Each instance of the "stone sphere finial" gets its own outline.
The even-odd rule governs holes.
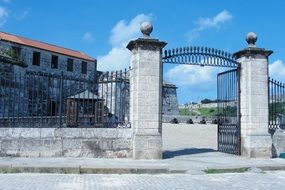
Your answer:
[[[144,37],[146,38],[150,38],[150,35],[153,30],[153,26],[152,25],[149,21],[146,21],[141,24],[141,29],[140,27],[142,34],[143,32]]]
[[[255,42],[256,44],[257,39],[257,35],[253,32],[249,32],[247,35],[246,40],[248,44],[248,47],[256,47]]]

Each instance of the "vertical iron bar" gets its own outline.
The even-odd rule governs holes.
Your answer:
[[[218,73],[217,80],[217,110],[218,116],[217,121],[218,125],[217,136],[217,149],[220,150],[220,143],[219,139],[220,123],[220,107],[219,109],[220,105],[220,94],[219,94],[220,92],[219,87],[220,89],[220,85],[219,80],[220,76]]]
[[[62,126],[62,103],[63,93],[62,95],[63,91],[63,71],[62,71],[60,76],[60,80],[59,95],[60,96],[59,99],[60,97],[59,104],[59,128],[63,127]]]
[[[3,74],[4,78],[3,79],[3,93],[5,98],[6,98],[8,97],[4,94],[7,94],[6,82],[7,80],[6,81],[7,76],[6,75],[8,74],[4,73]],[[3,108],[3,113],[2,113],[4,121],[5,121],[6,106],[6,104],[7,100],[6,102],[4,98],[3,101],[3,106],[2,110]]]
[[[50,79],[48,75],[46,78],[47,83],[46,92],[46,125],[49,126],[48,123],[48,109],[49,105],[48,107],[48,101],[52,98],[49,96],[50,84]]]
[[[114,113],[117,118],[117,94],[118,80],[117,82],[118,78],[118,73],[116,70],[115,75],[115,82],[114,97]]]
[[[110,87],[111,85],[110,89],[111,87],[110,92],[110,113],[114,114],[112,113],[114,113],[113,110],[113,72],[111,72],[111,82],[110,80],[111,84]]]
[[[20,119],[21,115],[20,117],[21,109],[20,111],[21,105],[21,77],[20,79],[21,73],[19,73],[17,77],[17,81],[16,79],[17,85],[17,89],[16,87],[17,91],[16,93],[17,95],[17,103],[16,101],[17,107],[17,115],[16,113],[17,117],[17,125],[19,126],[21,124]],[[21,125],[20,127],[22,127]]]
[[[8,101],[8,111],[7,109],[8,113],[8,117],[9,127],[12,127],[10,126],[11,124],[10,117],[11,103],[11,80],[9,77],[8,82],[9,80],[8,85],[9,92]]]
[[[285,122],[284,124],[285,117],[284,119],[285,115],[284,104],[284,83],[282,83],[282,115],[283,113],[282,118],[283,116],[282,120],[283,124],[282,122],[282,129],[284,129],[284,126]]]
[[[237,97],[237,122],[238,138],[237,136],[238,143],[237,141],[238,145],[237,145],[238,147],[238,155],[241,155],[241,128],[240,121],[241,117],[240,102],[240,90],[241,92],[240,85],[240,64],[237,69],[237,93],[236,91]]]
[[[119,122],[122,123],[123,121],[123,113],[122,106],[123,108],[122,99],[122,94],[123,96],[122,92],[123,94],[122,90],[122,86],[123,80],[122,70],[120,70],[120,81],[119,96],[120,100],[119,103],[120,101],[119,106]]]
[[[15,101],[16,101],[18,100],[15,100],[16,92],[15,93],[16,87],[15,85],[16,81],[16,76],[15,74],[11,74],[11,79],[12,83],[11,87],[12,89],[11,88],[12,94],[11,93],[12,101],[12,121],[11,123],[14,128],[15,125]]]
[[[276,96],[277,92],[276,83],[278,81],[275,81],[274,88],[274,118],[275,122],[274,120],[275,127],[277,127],[277,123],[276,118],[277,115],[275,114],[277,113],[276,106],[277,101],[276,100]]]
[[[270,130],[270,121],[271,117],[270,110],[271,105],[270,104],[270,77],[268,77],[268,90],[267,88],[268,92],[268,113],[269,115],[268,120],[268,124]]]
[[[43,86],[45,82],[43,79],[44,79],[44,75],[43,73],[40,77],[41,81],[40,79],[40,85],[41,83],[40,87],[40,91],[41,95],[40,99],[41,111],[40,115],[41,119],[41,126],[44,127],[44,123],[43,120],[44,112],[43,110],[44,106],[44,98],[43,100],[44,95],[43,93],[44,89]]]
[[[271,118],[270,123],[272,128],[273,124],[273,110],[274,112],[273,107],[273,86],[272,79],[270,79],[270,85],[271,87],[270,91],[271,91],[270,95],[270,99],[271,105],[270,104],[271,110],[271,115],[270,113]]]
[[[277,105],[276,103],[277,109],[277,116],[278,128],[280,128],[280,115],[279,111],[280,105],[280,82],[278,82],[277,85]]]

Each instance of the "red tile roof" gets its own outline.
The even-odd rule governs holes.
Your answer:
[[[82,59],[89,61],[95,62],[96,60],[93,58],[81,52],[65,48],[50,44],[34,40],[33,40],[18,36],[2,32],[0,32],[0,40],[16,43],[22,45],[28,46],[52,52],[69,56]]]

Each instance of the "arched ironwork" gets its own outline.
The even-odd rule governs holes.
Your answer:
[[[229,67],[236,68],[239,64],[233,54],[220,50],[207,47],[191,46],[189,47],[183,47],[169,50],[165,50],[163,54],[162,61],[163,63],[182,64],[196,65],[205,66],[210,66]]]

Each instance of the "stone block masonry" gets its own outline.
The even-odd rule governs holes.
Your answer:
[[[130,41],[127,47],[131,52],[131,62],[130,85],[130,119],[133,130],[133,159],[162,159],[162,138],[161,134],[162,120],[162,83],[163,85],[161,51],[166,44],[167,43],[148,37],[152,30],[152,25],[148,22],[144,22],[142,25],[141,30],[145,37],[132,41]]]
[[[78,157],[113,158],[132,158],[132,149],[131,145],[132,133],[130,129],[82,128],[0,128],[0,156],[19,157]]]
[[[240,63],[240,101],[241,123],[241,154],[248,157],[272,157],[272,152],[271,148],[272,146],[272,141],[269,133],[268,132],[268,120],[269,116],[268,101],[268,58],[273,52],[262,48],[258,48],[254,45],[257,40],[257,36],[253,33],[249,33],[246,39],[248,43],[248,47],[245,49],[235,53],[235,55]]]

